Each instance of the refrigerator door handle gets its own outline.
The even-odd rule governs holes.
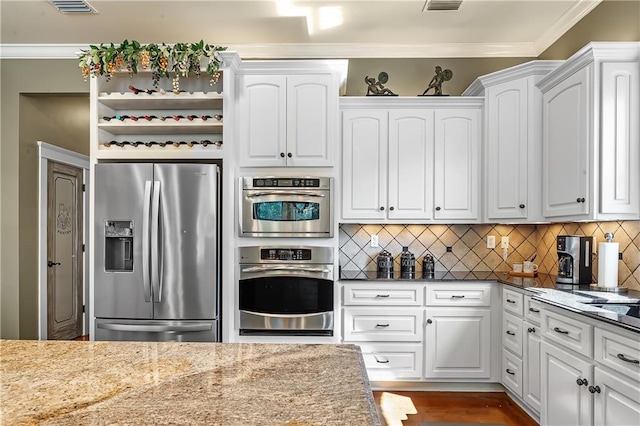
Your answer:
[[[213,328],[211,323],[200,323],[181,325],[143,325],[129,324],[107,323],[97,323],[97,328],[114,331],[135,332],[192,332],[209,331]]]
[[[151,198],[151,181],[145,181],[143,214],[142,233],[142,273],[144,292],[144,296],[145,302],[151,302],[151,295],[150,272],[149,258],[150,254],[149,251],[150,247],[149,234],[149,221]]]
[[[162,298],[161,294],[162,288],[159,273],[159,253],[160,249],[159,234],[159,218],[160,196],[161,187],[160,185],[160,181],[153,181],[153,191],[151,213],[151,281],[153,286],[154,302],[160,303]]]

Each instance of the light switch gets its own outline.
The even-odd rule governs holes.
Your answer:
[[[495,240],[495,236],[491,235],[488,235],[487,237],[486,248],[493,249],[495,248],[495,244],[496,244]]]

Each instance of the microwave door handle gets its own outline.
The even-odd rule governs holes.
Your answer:
[[[154,181],[153,186],[153,193],[151,215],[151,279],[153,286],[154,302],[159,303],[161,302],[161,294],[162,288],[159,271],[159,253],[160,249],[159,234],[159,215],[160,193],[161,188],[160,181]]]
[[[144,196],[142,231],[142,274],[145,302],[151,302],[151,293],[149,256],[150,245],[149,237],[150,226],[149,222],[150,216],[151,192],[151,181],[145,181]]]
[[[298,267],[300,266],[259,266],[255,267],[251,267],[243,268],[240,272],[247,273],[263,272],[276,271],[286,271],[303,272],[324,273],[328,273],[332,272],[328,269],[324,268]]]
[[[303,196],[316,197],[321,198],[325,198],[326,196],[325,194],[321,194],[309,191],[275,191],[271,192],[260,192],[248,194],[246,198],[254,198],[263,196],[276,195],[284,195]]]

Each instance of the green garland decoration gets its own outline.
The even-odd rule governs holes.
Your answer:
[[[202,40],[196,43],[177,43],[173,45],[161,44],[148,44],[144,45],[134,40],[130,41],[125,40],[118,45],[111,44],[90,45],[89,50],[82,50],[79,54],[79,65],[85,82],[90,77],[104,76],[109,80],[115,72],[126,70],[132,76],[137,73],[139,68],[152,71],[153,86],[157,88],[161,77],[169,78],[172,72],[174,89],[177,87],[180,77],[188,78],[190,74],[200,77],[202,60],[206,59],[206,67],[204,71],[209,77],[211,86],[218,81],[220,62],[216,52],[225,51],[227,47],[205,44]]]

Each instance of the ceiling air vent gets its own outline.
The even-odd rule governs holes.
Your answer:
[[[64,14],[91,13],[98,13],[97,10],[85,1],[81,0],[48,0],[58,11]]]
[[[423,12],[428,11],[453,11],[458,10],[463,0],[426,0],[426,1],[423,7]]]

